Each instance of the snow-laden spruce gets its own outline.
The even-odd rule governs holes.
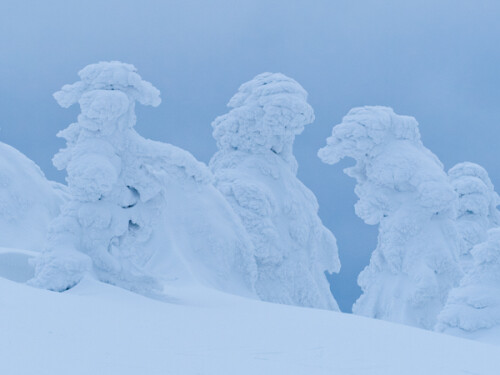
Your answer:
[[[432,328],[451,288],[457,285],[461,276],[458,260],[460,240],[454,221],[456,214],[457,196],[438,158],[422,145],[417,122],[413,117],[396,115],[390,107],[355,107],[343,118],[342,123],[333,127],[332,136],[327,139],[327,146],[319,150],[319,156],[325,163],[334,164],[347,157],[356,160],[355,166],[345,169],[346,174],[356,179],[355,192],[359,199],[355,206],[356,214],[368,224],[379,225],[378,245],[372,255],[369,265],[359,275],[358,282],[364,292],[353,306],[353,313],[426,328]]]
[[[38,251],[42,251],[50,221],[59,214],[60,207],[64,200],[65,193],[62,185],[48,181],[38,166],[24,155],[12,147],[0,141],[0,247],[15,248]]]
[[[67,142],[67,147],[59,152],[53,159],[55,167],[66,170],[71,199],[63,208],[62,213],[52,224],[46,249],[36,264],[36,275],[31,284],[58,291],[72,287],[88,273],[103,281],[137,291],[150,291],[160,287],[161,282],[181,284],[199,282],[221,289],[244,293],[251,293],[254,274],[250,242],[236,216],[222,196],[212,184],[213,177],[208,168],[187,152],[171,145],[144,139],[133,130],[136,120],[134,110],[135,102],[153,106],[160,105],[159,91],[148,82],[142,80],[132,65],[116,62],[103,62],[87,66],[78,73],[81,80],[71,85],[66,85],[53,96],[63,108],[79,102],[81,110],[78,121],[59,133]]]
[[[473,265],[461,281],[459,286],[450,292],[446,306],[439,315],[436,330],[460,336],[487,341],[497,341],[500,334],[500,228],[493,228],[488,231],[486,241],[475,246],[472,250]]]
[[[238,91],[229,102],[230,112],[217,118],[213,123],[213,134],[219,149],[210,162],[210,166],[216,177],[216,185],[225,196],[241,219],[253,242],[258,271],[256,290],[261,299],[272,302],[337,310],[338,306],[330,291],[325,272],[338,272],[340,266],[335,237],[322,224],[318,216],[318,206],[315,196],[296,178],[297,164],[292,152],[294,138],[314,119],[313,110],[307,102],[307,93],[297,82],[281,74],[263,73],[241,86]]]
[[[487,237],[487,231],[491,228],[498,226],[500,223],[500,214],[497,209],[497,206],[500,202],[500,198],[496,192],[486,170],[479,165],[469,162],[464,162],[456,165],[449,170],[448,174],[451,182],[459,197],[459,202],[457,220],[457,226],[463,242],[460,259],[462,267],[467,272],[472,262],[472,256],[470,252],[475,245],[485,241]]]

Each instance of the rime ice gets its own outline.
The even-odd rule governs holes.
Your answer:
[[[353,313],[428,328],[432,328],[451,288],[457,285],[461,276],[458,260],[460,240],[454,221],[456,213],[457,197],[438,158],[421,144],[417,121],[412,117],[396,115],[389,107],[362,107],[352,109],[343,119],[341,124],[334,126],[331,137],[327,138],[327,146],[319,150],[319,156],[325,163],[334,164],[347,156],[357,161],[354,166],[346,169],[345,173],[357,180],[355,191],[359,199],[355,206],[356,214],[368,224],[379,225],[378,245],[373,253],[369,264],[359,276],[358,282],[364,292],[353,307]]]
[[[317,214],[318,206],[315,196],[296,177],[297,164],[292,152],[294,138],[314,119],[313,110],[307,102],[307,93],[297,82],[281,74],[263,73],[243,85],[228,103],[231,110],[213,122],[213,134],[219,148],[209,164],[216,177],[216,184],[239,216],[252,240],[258,272],[256,290],[261,299],[273,302],[338,310],[338,306],[331,294],[324,272],[338,272],[340,266],[335,237],[322,224]]]
[[[458,287],[452,290],[449,295],[446,306],[440,314],[436,330],[445,332],[464,337],[480,339],[484,341],[498,342],[498,337],[500,333],[500,228],[493,228],[488,231],[487,240],[475,246],[471,252],[473,259],[472,265]]]
[[[50,229],[48,245],[36,265],[36,275],[31,284],[58,291],[73,287],[88,273],[101,280],[136,291],[148,293],[156,289],[161,289],[162,283],[186,283],[201,282],[220,289],[251,293],[253,277],[250,245],[242,227],[233,223],[235,216],[221,195],[212,185],[212,175],[205,165],[195,160],[191,154],[171,145],[147,140],[139,136],[133,128],[136,121],[134,110],[135,102],[156,107],[160,102],[159,91],[148,82],[142,80],[132,65],[116,62],[103,62],[88,66],[79,72],[81,81],[64,87],[54,95],[60,106],[67,107],[78,102],[81,109],[78,121],[59,133],[67,142],[67,146],[54,157],[54,165],[59,169],[65,169],[71,198]]]
[[[474,163],[468,162],[464,162],[456,165],[449,170],[448,174],[451,182],[459,197],[459,202],[457,220],[457,226],[463,241],[461,255],[461,262],[463,270],[468,270],[472,259],[470,252],[475,245],[485,241],[487,237],[487,230],[500,224],[500,214],[496,207],[500,202],[500,198],[496,192],[486,170],[482,167]]]

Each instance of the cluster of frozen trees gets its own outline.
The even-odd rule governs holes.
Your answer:
[[[67,186],[48,182],[36,165],[12,148],[0,143],[0,224],[11,235],[0,238],[0,246],[17,246],[41,251],[34,263],[35,275],[29,284],[61,292],[78,284],[86,276],[146,294],[161,293],[166,286],[202,285],[271,302],[338,310],[324,272],[339,272],[340,264],[335,237],[321,222],[315,196],[297,177],[297,162],[293,154],[293,141],[315,117],[304,89],[294,80],[281,74],[263,73],[241,86],[228,104],[230,110],[211,123],[218,150],[207,167],[184,149],[142,138],[135,130],[135,103],[156,106],[161,102],[158,89],[141,78],[132,65],[116,62],[102,62],[88,66],[79,72],[80,80],[53,95],[63,108],[78,103],[82,109],[77,121],[58,134],[68,145],[53,157],[54,166],[67,172]],[[379,225],[378,244],[358,280],[363,292],[352,308],[356,314],[458,334],[500,327],[500,214],[497,209],[500,200],[484,168],[472,163],[460,163],[446,173],[439,159],[421,143],[417,120],[384,107],[353,108],[334,129],[318,156],[326,163],[335,164],[344,158],[354,158],[355,164],[344,172],[356,180],[356,214],[369,225]]]
[[[438,158],[422,145],[416,120],[411,117],[398,115],[390,108],[373,106],[352,109],[334,129],[325,146],[317,153],[325,163],[334,164],[347,157],[355,160],[355,165],[345,170],[346,174],[356,179],[355,192],[359,199],[355,206],[356,214],[367,223],[379,227],[378,243],[368,265],[357,278],[363,293],[353,306],[353,313],[415,326],[466,335],[483,328],[489,328],[500,325],[500,233],[497,206],[500,202],[486,171],[479,165],[467,162],[456,165],[447,174]]]
[[[145,294],[161,293],[165,287],[197,284],[273,302],[338,310],[324,272],[338,272],[340,267],[335,236],[320,223],[316,198],[296,177],[297,164],[292,151],[294,139],[314,118],[313,110],[307,102],[307,93],[297,82],[281,74],[263,74],[243,85],[230,102],[231,112],[214,120],[214,136],[220,149],[208,166],[196,160],[190,153],[168,144],[144,139],[135,130],[135,103],[156,106],[160,104],[159,91],[139,76],[132,65],[116,62],[102,62],[88,66],[79,72],[80,80],[64,87],[53,96],[63,108],[79,103],[81,112],[76,121],[57,135],[66,140],[66,146],[53,159],[54,166],[67,172],[67,186],[51,185],[37,169],[35,173],[24,167],[19,169],[42,180],[32,185],[32,190],[49,189],[46,199],[16,187],[3,189],[11,195],[5,201],[12,200],[13,192],[38,197],[45,216],[37,235],[39,255],[34,262],[35,274],[29,284],[56,291],[63,291],[73,287],[87,276]],[[29,219],[31,213],[14,202],[14,208]],[[20,186],[30,179],[11,176]],[[0,244],[23,247],[23,242]],[[14,217],[4,210],[1,218]]]

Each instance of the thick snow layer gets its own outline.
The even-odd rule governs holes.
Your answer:
[[[0,373],[11,375],[86,375],[90,374],[127,375],[145,374],[150,375],[232,375],[279,374],[310,375],[455,375],[460,374],[497,375],[500,367],[500,347],[480,343],[391,323],[329,311],[273,304],[247,299],[202,288],[166,288],[165,297],[154,300],[87,278],[74,288],[62,294],[29,287],[0,278],[0,354]]]
[[[60,105],[67,106],[79,102],[81,110],[78,121],[59,133],[67,142],[67,147],[54,156],[54,163],[57,168],[66,170],[71,199],[51,227],[48,244],[42,257],[37,260],[36,277],[30,283],[48,289],[61,291],[74,286],[87,274],[92,274],[99,279],[139,292],[149,293],[160,288],[160,279],[173,283],[193,283],[200,282],[226,290],[250,294],[255,273],[250,243],[241,224],[225,200],[212,184],[212,175],[208,168],[187,152],[171,145],[144,139],[133,130],[136,120],[134,111],[135,101],[156,106],[160,103],[159,91],[148,82],[142,81],[132,65],[115,62],[103,62],[85,67],[79,74],[82,81],[66,86],[54,95]]]
[[[0,142],[0,246],[11,247],[18,247],[38,251],[42,250],[50,221],[59,214],[59,210],[64,196],[63,187],[47,180],[38,166],[24,155],[10,146]]]
[[[500,198],[494,190],[494,187],[485,169],[477,164],[469,162],[456,164],[448,173],[451,182],[459,197],[459,203],[457,219],[457,226],[463,241],[461,256],[461,262],[463,270],[468,270],[473,261],[470,252],[475,245],[485,241],[487,238],[487,231],[491,228],[498,226],[500,223],[500,214],[496,206],[500,203]]]
[[[292,151],[294,138],[314,118],[312,108],[306,103],[307,94],[297,82],[281,74],[264,73],[241,86],[238,93],[229,101],[230,112],[217,118],[212,125],[219,149],[210,162],[210,166],[215,176],[215,183],[240,218],[252,240],[257,267],[256,291],[261,299],[271,302],[338,310],[324,272],[338,272],[340,268],[335,237],[322,224],[318,216],[318,203],[313,193],[299,181],[295,174],[297,166]]]
[[[334,126],[331,137],[327,138],[327,146],[318,151],[320,157],[325,163],[334,164],[347,157],[353,158],[357,163],[344,171],[357,180],[355,191],[359,199],[355,206],[356,212],[367,224],[379,224],[378,246],[373,253],[369,264],[359,276],[358,282],[364,292],[353,307],[353,313],[433,329],[438,314],[444,305],[449,290],[458,284],[461,274],[458,260],[460,239],[454,222],[458,198],[439,160],[421,143],[418,124],[414,118],[395,114],[392,109],[385,107],[363,107],[352,109],[343,119],[341,124]]]
[[[459,286],[450,292],[446,306],[439,316],[439,321],[436,327],[437,330],[461,336],[487,341],[493,338],[500,341],[500,228],[495,228],[488,231],[486,241],[475,246],[472,250],[473,263],[466,275],[461,281]]]

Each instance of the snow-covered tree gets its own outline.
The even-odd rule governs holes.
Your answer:
[[[213,177],[208,168],[187,152],[171,145],[144,139],[135,132],[135,102],[156,107],[160,102],[159,91],[148,82],[142,80],[132,65],[116,62],[103,62],[87,66],[78,73],[81,80],[71,85],[66,85],[53,96],[63,108],[79,102],[81,110],[78,121],[59,133],[67,142],[67,147],[54,156],[53,163],[59,169],[65,169],[71,198],[51,227],[47,248],[36,263],[36,275],[31,284],[58,291],[72,287],[88,274],[104,281],[137,291],[150,291],[161,286],[160,280],[171,283],[202,282],[221,289],[251,293],[253,278],[251,244],[236,216],[222,196],[212,184]]]
[[[500,228],[493,228],[488,231],[487,240],[477,245],[472,249],[473,263],[471,268],[461,281],[459,286],[450,292],[447,303],[443,310],[439,315],[436,330],[469,338],[482,338],[487,341],[487,336],[496,337],[500,334]]]
[[[241,86],[228,104],[231,109],[228,113],[217,118],[212,125],[219,150],[211,160],[210,166],[216,177],[216,185],[229,202],[241,219],[252,240],[258,273],[256,284],[256,291],[261,299],[273,302],[338,310],[337,305],[330,291],[324,271],[337,272],[340,268],[335,237],[322,224],[318,216],[318,203],[313,193],[296,178],[297,164],[292,151],[295,136],[303,131],[305,125],[314,120],[313,110],[307,102],[307,93],[297,82],[281,74],[263,73]]]
[[[432,328],[451,288],[457,285],[461,276],[458,260],[460,239],[454,221],[456,214],[457,196],[438,158],[422,145],[416,120],[412,117],[396,115],[391,108],[374,106],[354,108],[343,119],[342,123],[333,127],[332,136],[327,139],[327,146],[319,150],[319,156],[325,163],[334,164],[347,157],[352,158],[356,161],[355,165],[344,170],[346,174],[356,179],[355,192],[359,199],[355,206],[356,214],[368,224],[379,225],[378,243],[369,264],[359,275],[358,282],[364,292],[353,306],[353,313],[426,328]]]
[[[9,145],[0,142],[0,247],[5,247],[39,251],[43,248],[50,221],[58,215],[65,196],[63,185],[48,181],[38,166],[24,155]]]
[[[500,225],[500,214],[496,207],[500,202],[500,198],[494,190],[494,187],[485,169],[477,164],[467,162],[456,164],[448,173],[451,182],[459,197],[459,201],[457,221],[457,226],[460,234],[463,240],[463,244],[461,254],[461,265],[466,272],[472,262],[471,250],[475,245],[485,241],[487,237],[487,231],[491,228]]]

